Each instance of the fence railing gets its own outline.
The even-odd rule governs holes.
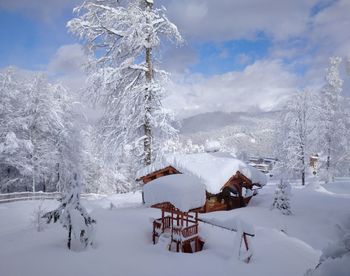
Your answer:
[[[60,192],[50,192],[52,193],[46,192],[34,192],[36,193],[30,192],[14,192],[16,193],[12,193],[0,194],[0,203],[13,202],[13,201],[34,200],[55,199],[56,199],[60,198],[61,194]],[[104,197],[104,195],[94,194],[81,194],[81,198],[85,199],[98,198]]]

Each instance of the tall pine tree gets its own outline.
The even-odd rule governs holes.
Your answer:
[[[171,115],[162,106],[162,100],[164,96],[164,85],[168,77],[168,72],[158,69],[157,50],[161,43],[161,37],[166,37],[175,42],[181,42],[182,39],[175,25],[170,22],[164,13],[166,9],[157,9],[153,7],[153,0],[127,0],[123,5],[114,0],[88,0],[74,10],[78,16],[67,23],[69,30],[83,40],[90,58],[89,68],[90,95],[95,102],[105,107],[105,111],[100,123],[100,139],[105,148],[105,152],[121,158],[125,154],[124,149],[132,146],[132,151],[137,160],[133,167],[140,165],[149,165],[154,159],[166,140],[178,134],[171,124]]]
[[[321,102],[319,112],[319,147],[324,158],[324,162],[322,166],[323,177],[327,182],[332,180],[332,179],[337,172],[338,168],[345,159],[348,153],[346,151],[346,146],[348,139],[347,134],[346,123],[347,117],[342,106],[345,102],[341,94],[343,81],[341,80],[339,72],[339,66],[342,59],[339,57],[331,57],[329,61],[329,67],[327,68],[326,83],[321,92]]]

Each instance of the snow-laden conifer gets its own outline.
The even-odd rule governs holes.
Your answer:
[[[341,95],[343,82],[339,73],[339,66],[342,59],[339,57],[331,57],[329,61],[329,66],[326,72],[326,83],[321,92],[321,103],[319,111],[319,123],[318,127],[319,131],[319,147],[324,160],[324,163],[322,168],[324,173],[323,177],[327,182],[332,180],[333,177],[341,163],[345,160],[348,154],[346,147],[348,140],[348,134],[346,126],[349,119],[344,112],[347,109],[343,107],[346,102]]]
[[[38,232],[40,232],[44,230],[46,223],[44,218],[42,217],[44,216],[46,212],[44,208],[43,207],[44,200],[43,199],[35,209],[32,214],[32,221],[31,219],[32,224]]]
[[[94,243],[94,228],[93,226],[96,222],[87,212],[80,202],[80,195],[81,185],[79,177],[77,173],[71,173],[72,177],[70,182],[67,186],[70,188],[65,192],[60,200],[60,206],[56,209],[45,214],[43,217],[47,219],[47,223],[60,221],[61,225],[68,230],[68,234],[67,247],[74,250],[81,250],[86,248]]]
[[[272,209],[274,208],[279,209],[282,213],[284,215],[290,215],[292,214],[290,202],[291,187],[287,179],[283,178],[281,178],[279,182],[276,186],[276,188],[274,196],[274,200],[272,205]]]
[[[155,49],[159,48],[161,41],[161,37],[167,37],[171,41],[180,42],[182,39],[175,25],[171,23],[165,15],[165,9],[153,8],[153,1],[137,0],[126,1],[122,4],[114,0],[88,0],[74,10],[77,16],[66,24],[70,31],[84,41],[90,60],[88,66],[89,72],[90,94],[94,102],[105,106],[104,116],[99,124],[101,144],[105,146],[106,152],[111,152],[116,156],[120,157],[125,146],[131,145],[137,159],[136,163],[150,164],[164,141],[178,133],[170,123],[172,116],[162,105],[162,100],[164,96],[164,84],[167,80],[168,73],[158,68]]]

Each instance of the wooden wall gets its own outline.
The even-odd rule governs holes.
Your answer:
[[[175,174],[180,174],[180,172],[176,170],[176,169],[171,166],[169,166],[165,168],[154,172],[145,176],[141,177],[141,179],[143,182],[145,184],[155,179],[157,179],[163,176]]]

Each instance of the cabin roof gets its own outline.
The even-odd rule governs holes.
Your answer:
[[[202,207],[205,203],[206,199],[206,192],[205,185],[201,182],[199,178],[192,176],[181,174],[175,174],[162,177],[151,181],[146,185],[143,186],[144,197],[145,205],[150,206],[160,203],[164,203],[169,202],[178,209],[184,212],[188,212],[190,210]]]
[[[213,153],[178,154],[168,155],[161,160],[150,165],[140,170],[137,174],[138,179],[169,166],[173,167],[181,173],[198,177],[203,182],[206,187],[206,190],[210,193],[218,193],[226,182],[239,171],[239,172],[252,181],[253,184],[257,184],[262,186],[266,184],[267,181],[266,176],[255,168],[232,156],[226,153],[218,152]]]

